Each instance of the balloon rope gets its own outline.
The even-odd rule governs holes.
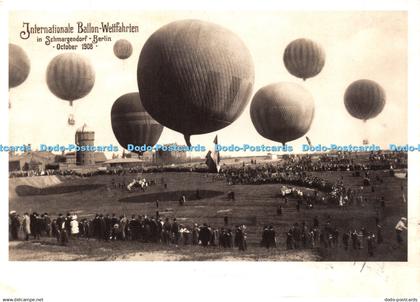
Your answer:
[[[371,144],[370,140],[372,139],[371,131],[370,127],[371,129],[371,124],[367,123],[366,122],[367,127],[365,128],[367,128],[366,133],[366,139],[369,145],[370,142]]]
[[[75,106],[71,106],[69,112],[68,119],[68,123],[72,128],[75,124],[75,119],[76,113],[75,115],[76,110]]]
[[[367,122],[365,121],[367,120],[363,120],[363,126],[364,124],[363,131],[363,145],[371,143],[369,141],[370,134],[369,136],[369,126]]]
[[[185,133],[184,138],[186,143],[188,147],[191,147],[190,136],[191,135],[186,135]]]
[[[73,118],[75,121],[76,117],[76,107],[74,106],[73,105],[71,109],[72,111]]]

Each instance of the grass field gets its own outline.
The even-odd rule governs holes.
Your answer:
[[[248,251],[240,254],[236,249],[228,250],[187,246],[167,246],[134,242],[114,242],[106,243],[83,239],[72,242],[69,247],[61,247],[52,239],[42,237],[40,241],[20,242],[10,242],[9,249],[10,260],[267,260],[310,261],[320,260],[341,261],[407,261],[407,245],[397,246],[394,228],[400,217],[407,216],[407,204],[403,202],[402,195],[407,196],[407,180],[390,176],[387,171],[371,171],[374,193],[370,186],[363,189],[364,195],[370,202],[363,207],[354,205],[342,208],[334,205],[316,205],[314,209],[302,209],[298,212],[295,206],[297,202],[290,197],[287,205],[283,205],[283,212],[281,216],[276,215],[277,206],[284,201],[280,198],[276,197],[280,191],[280,184],[254,185],[239,185],[229,186],[224,180],[213,180],[213,176],[200,173],[179,173],[173,172],[144,174],[148,180],[155,179],[157,184],[149,188],[146,192],[129,193],[123,190],[111,188],[112,178],[117,182],[123,182],[123,176],[96,176],[88,178],[61,178],[61,185],[84,185],[101,184],[106,186],[90,190],[62,194],[27,196],[18,196],[13,192],[9,199],[10,210],[15,210],[19,213],[29,212],[48,213],[54,218],[60,213],[76,213],[79,218],[92,218],[96,213],[126,215],[138,214],[155,216],[156,206],[149,194],[155,198],[161,192],[173,192],[173,198],[166,197],[159,201],[159,211],[162,216],[175,217],[181,224],[206,223],[214,227],[223,227],[223,218],[227,214],[231,227],[242,223],[247,226]],[[310,226],[314,216],[318,216],[322,227],[328,215],[340,231],[340,244],[343,230],[365,227],[369,231],[375,232],[375,216],[379,216],[383,229],[384,243],[377,246],[374,257],[368,257],[366,249],[345,251],[341,247],[331,248],[321,248],[286,251],[285,234],[293,223],[305,221]],[[351,172],[312,172],[320,177],[334,182],[342,177],[346,187],[359,188],[362,184],[362,177],[352,177]],[[262,229],[265,224],[272,224],[276,230],[277,248],[269,251],[259,246]],[[183,193],[198,190],[220,191],[224,194],[196,200],[188,200],[184,206],[179,205],[178,200]],[[386,203],[385,211],[378,211],[373,204],[373,200],[384,195]],[[228,201],[226,196],[229,191],[235,191],[235,201]],[[17,184],[11,179],[9,185],[10,190],[15,190]],[[125,175],[126,185],[136,175]],[[384,180],[382,184],[375,180],[377,174]],[[131,202],[123,202],[119,200],[131,197]],[[161,182],[162,177],[167,185],[166,190]]]

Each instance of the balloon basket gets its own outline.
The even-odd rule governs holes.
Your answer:
[[[70,114],[68,117],[68,118],[67,122],[69,126],[74,126],[75,124],[75,120],[73,114]]]

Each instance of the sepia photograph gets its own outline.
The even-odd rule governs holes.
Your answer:
[[[9,178],[10,260],[209,260],[344,261],[407,261],[407,150],[403,149],[407,138],[407,16],[405,12],[369,12],[251,13],[209,13],[203,12],[94,14],[83,12],[50,15],[43,13],[12,12],[9,17],[9,147]],[[257,29],[268,25],[273,29],[263,34]]]

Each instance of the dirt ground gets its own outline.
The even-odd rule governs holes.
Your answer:
[[[24,261],[27,260],[50,261],[112,261],[116,260],[123,261],[314,261],[321,260],[317,250],[304,250],[288,251],[278,248],[269,250],[259,247],[249,247],[247,251],[241,253],[236,249],[224,249],[216,247],[210,247],[174,245],[166,246],[158,244],[131,242],[112,241],[107,243],[93,240],[80,239],[76,241],[71,241],[68,246],[60,246],[53,238],[44,238],[41,240],[24,242],[20,241],[10,242],[9,249],[9,256],[10,260]]]
[[[371,171],[371,177],[374,190],[369,186],[363,188],[363,195],[368,199],[368,203],[362,206],[354,205],[340,208],[336,205],[319,204],[312,209],[302,208],[297,212],[295,199],[289,197],[287,205],[279,196],[281,184],[253,185],[229,185],[223,180],[214,179],[212,174],[182,172],[152,173],[143,175],[149,180],[155,180],[156,184],[144,192],[129,193],[125,190],[112,187],[111,182],[128,184],[137,175],[131,174],[124,176],[97,176],[85,178],[60,178],[60,185],[77,185],[100,184],[104,186],[92,190],[60,194],[29,196],[18,196],[14,193],[10,195],[9,208],[21,214],[27,212],[49,213],[53,219],[60,213],[74,212],[80,218],[92,218],[97,213],[122,215],[142,215],[155,216],[156,202],[149,202],[149,194],[156,194],[167,192],[175,192],[172,200],[166,198],[159,202],[159,211],[162,217],[176,218],[182,224],[190,226],[194,223],[204,223],[217,228],[224,226],[224,217],[228,216],[230,228],[240,224],[247,225],[247,239],[249,248],[246,253],[239,253],[236,249],[227,251],[217,248],[179,247],[127,242],[113,242],[109,244],[92,240],[80,240],[71,247],[60,247],[51,239],[43,238],[39,241],[21,242],[10,242],[10,260],[228,260],[279,260],[314,261],[318,260],[341,261],[407,261],[407,244],[400,245],[396,243],[394,228],[400,217],[407,217],[407,206],[402,195],[407,196],[407,180],[390,176],[388,171]],[[374,256],[368,257],[366,249],[345,251],[341,246],[331,249],[321,248],[292,251],[286,251],[285,234],[294,222],[311,224],[316,215],[322,227],[329,215],[340,233],[340,245],[342,232],[363,227],[370,231],[375,232],[375,218],[378,217],[383,228],[384,243],[377,246]],[[338,172],[313,172],[319,177],[333,181],[342,179],[346,187],[360,190],[364,178],[352,176],[350,171]],[[270,224],[275,228],[278,248],[268,251],[259,247],[263,226]],[[178,200],[184,191],[192,192],[197,190],[213,190],[224,194],[193,200],[188,200],[184,206],[179,205]],[[378,197],[384,196],[386,206],[384,210],[376,208],[374,200]],[[229,191],[235,191],[236,201],[228,200],[226,196]],[[15,190],[17,183],[11,178],[9,185],[9,190]],[[277,215],[276,210],[280,203],[283,207],[283,215]],[[383,184],[375,180],[376,175],[383,179]],[[129,197],[131,202],[119,201]]]

